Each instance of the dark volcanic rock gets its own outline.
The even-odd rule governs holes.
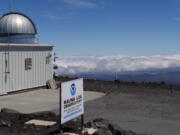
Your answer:
[[[104,119],[99,118],[97,119],[96,119],[91,122],[86,123],[85,126],[87,128],[93,128],[97,129],[97,132],[93,134],[96,135],[139,135],[137,134],[136,133],[131,131],[127,131],[122,129],[116,125],[115,124],[111,124],[108,120],[104,120]]]
[[[3,120],[0,120],[0,127],[11,127],[11,122]]]
[[[42,112],[38,113],[26,114],[17,113],[17,111],[12,111],[14,110],[7,109],[7,110],[0,112],[0,135],[47,135],[57,135],[59,132],[59,125],[57,124],[53,126],[41,126],[29,125],[25,125],[25,121],[26,122],[33,119],[43,120],[52,121],[56,121],[58,124],[58,116],[51,112]],[[96,119],[89,122],[84,125],[85,128],[92,128],[97,129],[97,132],[93,134],[96,135],[138,135],[131,131],[125,131],[118,127],[118,126],[111,124],[108,120],[100,119]],[[64,132],[68,132],[75,133],[81,135],[81,124],[79,119],[73,121],[71,121],[63,125],[63,130]],[[86,132],[84,135],[88,135]]]
[[[7,108],[3,108],[2,110],[1,108],[1,112],[6,113],[20,113],[18,111],[11,109]]]

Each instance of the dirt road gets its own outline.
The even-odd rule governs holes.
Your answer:
[[[118,91],[113,92],[104,97],[103,98],[88,102],[85,105],[85,113],[87,121],[94,118],[105,118],[116,124],[124,129],[131,130],[136,131],[134,132],[152,135],[180,135],[180,92],[176,91],[173,93],[169,93],[169,90],[148,89],[135,87],[127,87]]]

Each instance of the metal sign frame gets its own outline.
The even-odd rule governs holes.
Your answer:
[[[61,107],[62,101],[62,84],[61,82],[61,87],[59,89],[59,132],[62,133],[63,131],[62,125],[66,123],[66,122],[62,124],[61,122],[62,116],[62,110],[61,112],[62,106]],[[81,117],[81,128],[83,131],[84,125],[84,113],[81,115],[74,118]],[[70,82],[79,80],[81,79],[75,79],[77,80],[67,81]],[[82,77],[81,80],[83,81]],[[85,102],[83,101],[82,101],[83,103]],[[83,108],[84,110],[84,105]],[[66,83],[65,81],[64,83]],[[83,90],[84,92],[84,89]]]

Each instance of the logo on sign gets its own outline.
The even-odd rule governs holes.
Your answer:
[[[71,85],[71,87],[70,92],[73,97],[76,93],[76,87],[74,83]]]

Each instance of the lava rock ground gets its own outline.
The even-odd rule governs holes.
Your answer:
[[[56,121],[58,123],[58,116],[55,114],[51,112],[43,112],[28,114],[23,114],[19,113],[16,111],[8,109],[2,109],[0,113],[0,135],[57,135],[59,130],[59,128],[58,124],[54,125],[55,126],[44,126],[26,125],[25,122],[26,122],[33,119],[42,120],[52,121]],[[113,125],[106,120],[102,119],[99,118],[86,123],[84,126],[86,128],[92,128],[97,129],[97,132],[94,133],[94,135],[137,135],[137,134],[131,131],[127,131],[123,130],[117,126]],[[81,134],[80,124],[80,120],[77,119],[77,120],[66,123],[68,124],[63,125],[63,131],[65,132],[69,132],[79,134]],[[84,135],[89,135],[86,133],[84,133]]]

